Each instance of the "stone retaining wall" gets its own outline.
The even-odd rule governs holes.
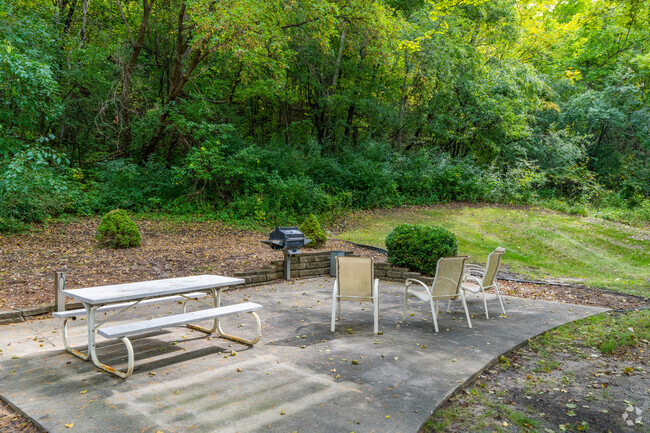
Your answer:
[[[319,277],[329,275],[330,269],[330,252],[316,252],[312,253],[302,253],[291,257],[291,278],[308,278]],[[284,260],[277,260],[270,263],[259,270],[253,271],[236,272],[233,276],[245,279],[244,286],[255,285],[262,283],[275,281],[284,279]],[[398,281],[404,281],[409,278],[414,278],[422,281],[426,284],[432,284],[433,278],[422,276],[422,274],[406,268],[392,266],[387,263],[375,263],[375,277],[383,280]],[[352,251],[343,251],[344,255],[350,257],[354,256]]]
[[[297,255],[291,256],[291,278],[304,278],[317,277],[329,275],[330,269],[330,251],[323,252],[303,253]],[[245,285],[268,282],[284,279],[284,260],[277,260],[265,265],[261,270],[238,272],[234,273],[234,277],[244,278]],[[353,253],[351,251],[344,251],[343,254],[350,257]]]
[[[49,304],[47,305],[32,307],[24,307],[4,310],[0,310],[0,325],[24,322],[25,319],[47,314],[54,311],[54,304]],[[82,304],[77,304],[81,307],[82,307]]]
[[[312,278],[330,275],[330,251],[324,252],[309,252],[291,256],[291,278]],[[269,263],[261,269],[239,272],[235,272],[234,276],[244,279],[245,283],[236,287],[239,288],[255,286],[284,279],[284,260],[277,260]],[[406,268],[392,266],[387,263],[375,263],[375,277],[383,280],[398,281],[404,281],[408,278],[415,278],[428,285],[432,284],[433,279]],[[34,307],[13,309],[0,311],[0,325],[23,322],[27,318],[47,314],[54,311],[54,304]],[[80,303],[67,304],[67,309],[78,308],[82,307]],[[353,251],[343,251],[344,256],[353,256]]]

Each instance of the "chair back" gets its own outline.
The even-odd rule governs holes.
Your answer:
[[[497,247],[493,252],[488,255],[488,258],[483,279],[483,287],[489,287],[494,284],[494,280],[499,269],[502,255],[506,252],[505,248]]]
[[[372,297],[372,288],[374,277],[373,258],[347,257],[337,257],[337,278],[339,294],[340,297],[351,297],[368,298]]]
[[[464,278],[465,268],[465,263],[468,257],[466,256],[459,256],[455,257],[444,257],[438,260],[434,280],[432,286],[432,297],[454,297],[459,294],[460,286]]]

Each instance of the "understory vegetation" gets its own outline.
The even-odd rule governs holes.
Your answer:
[[[650,3],[640,0],[544,0],[531,4],[516,0],[440,0],[216,1],[154,0],[44,1],[20,0],[0,3],[0,231],[14,231],[61,214],[97,215],[116,209],[184,214],[201,213],[228,221],[263,225],[297,223],[313,212],[325,223],[352,209],[443,203],[452,201],[539,204],[561,211],[640,224],[650,221],[649,113],[650,95]]]

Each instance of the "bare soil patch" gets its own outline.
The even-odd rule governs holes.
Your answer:
[[[19,412],[15,411],[1,400],[0,401],[0,432],[9,433],[41,433],[43,430],[34,425],[28,420],[22,416]]]
[[[563,350],[554,350],[544,353],[527,346],[503,358],[499,364],[483,373],[471,386],[456,394],[441,407],[421,433],[430,432],[458,433],[467,431],[484,432],[590,432],[609,433],[626,432],[633,433],[650,431],[650,342],[640,340],[635,347],[628,347],[606,355],[575,340]]]

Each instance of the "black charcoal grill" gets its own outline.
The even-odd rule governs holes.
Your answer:
[[[274,250],[283,250],[285,257],[284,261],[285,265],[284,273],[287,280],[291,279],[291,271],[290,264],[292,255],[300,254],[300,248],[309,243],[312,239],[307,239],[304,234],[296,227],[278,227],[270,234],[268,239],[260,242],[267,244]]]

